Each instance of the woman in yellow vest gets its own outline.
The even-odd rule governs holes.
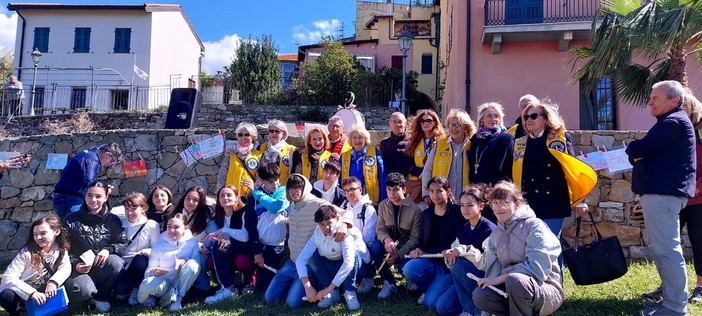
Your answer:
[[[234,152],[223,158],[218,175],[217,186],[232,185],[237,188],[243,197],[253,192],[256,173],[259,166],[260,166],[263,153],[255,149],[255,143],[258,138],[258,133],[256,127],[250,123],[240,123],[236,129],[237,140]]]
[[[355,125],[348,133],[349,142],[351,143],[351,150],[342,152],[341,157],[342,181],[352,176],[356,177],[360,180],[363,194],[367,194],[373,205],[378,205],[379,202],[387,198],[387,194],[385,186],[385,175],[383,159],[379,149],[375,146],[370,145],[370,133],[361,125]]]
[[[556,236],[560,236],[561,229],[564,218],[571,216],[571,205],[582,202],[589,192],[588,188],[582,188],[591,182],[593,188],[598,178],[592,169],[572,156],[573,150],[569,134],[567,134],[563,119],[559,114],[555,105],[539,103],[528,105],[523,112],[522,121],[528,134],[515,141],[514,151],[513,174],[514,183],[520,187],[530,207],[534,210],[536,217],[542,219]],[[583,214],[587,211],[587,204],[582,203],[576,207],[576,215]],[[585,174],[590,178],[579,178],[574,181],[568,181],[575,175]]]
[[[432,168],[424,168],[422,175],[422,195],[427,205],[431,205],[428,190],[428,183],[431,178],[438,176],[442,176],[448,179],[451,188],[454,188],[454,196],[455,200],[460,200],[460,194],[469,184],[469,168],[466,153],[470,147],[470,143],[469,139],[475,134],[476,128],[468,113],[462,110],[456,109],[452,109],[449,113],[446,119],[446,124],[449,129],[449,137],[438,141],[436,145],[429,154],[425,164]]]
[[[330,142],[321,127],[314,127],[309,130],[305,138],[305,148],[300,148],[296,149],[293,158],[292,168],[293,172],[301,174],[305,177],[312,183],[322,179],[323,175],[323,168],[327,161],[332,160],[332,153],[326,150],[330,147]]]
[[[414,165],[410,167],[409,172],[408,180],[406,181],[407,193],[413,200],[416,204],[422,200],[422,184],[421,180],[424,167],[429,154],[439,140],[446,138],[446,133],[442,125],[440,118],[437,113],[432,110],[426,109],[418,112],[417,116],[413,121],[409,130],[409,134],[408,144],[405,151],[406,155],[414,158]]]
[[[277,163],[281,172],[279,180],[280,183],[286,183],[288,177],[291,173],[292,158],[296,147],[287,143],[288,131],[284,122],[275,119],[268,122],[268,141],[262,144],[259,149],[263,154],[261,164],[270,163]]]

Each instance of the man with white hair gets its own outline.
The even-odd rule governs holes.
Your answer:
[[[16,76],[11,76],[9,81],[4,86],[4,93],[7,106],[5,114],[14,115],[22,115],[22,112],[25,99],[22,82],[19,81]]]
[[[391,114],[389,122],[391,132],[389,136],[381,141],[379,147],[381,154],[385,161],[392,162],[385,165],[385,170],[386,174],[397,172],[407,177],[410,164],[414,162],[413,159],[405,154],[405,149],[407,145],[405,138],[406,134],[407,120],[405,116],[400,112],[395,112]]]
[[[346,136],[343,135],[344,129],[344,123],[340,116],[335,115],[330,118],[327,126],[329,133],[328,137],[330,142],[330,148],[327,150],[332,153],[332,159],[339,161],[342,152],[350,149],[350,145],[348,144]]]
[[[511,135],[516,139],[520,138],[526,134],[521,117],[524,110],[528,105],[532,104],[536,104],[540,101],[535,96],[530,94],[526,94],[521,97],[520,98],[517,105],[518,109],[517,118],[515,121],[515,125],[510,128],[507,133]]]

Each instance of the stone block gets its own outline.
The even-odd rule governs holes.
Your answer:
[[[33,184],[35,176],[29,168],[21,168],[17,169],[11,169],[9,172],[10,184],[14,187],[22,189],[30,186]]]
[[[10,186],[3,186],[0,190],[0,198],[4,199],[16,196],[20,194],[21,190],[17,188]]]
[[[35,211],[33,214],[32,218],[32,222],[33,222],[39,219],[47,216],[53,212],[46,211],[42,211],[42,212]]]
[[[582,131],[580,134],[580,139],[578,143],[579,145],[584,146],[592,146],[592,132],[590,131]]]
[[[625,219],[623,209],[611,208],[601,208],[600,210],[602,213],[602,219],[605,221],[619,223],[624,222]]]
[[[158,139],[157,135],[143,134],[141,135],[136,136],[135,141],[135,145],[138,150],[148,151],[152,151],[157,150],[158,140]]]
[[[653,254],[652,250],[648,247],[644,246],[630,246],[629,249],[629,257],[632,259],[644,259],[653,260]]]
[[[215,165],[209,166],[202,164],[197,163],[199,164],[196,164],[195,169],[198,175],[212,175],[212,174],[216,175],[219,171],[219,167]]]
[[[44,200],[35,202],[33,208],[36,211],[44,211],[53,210],[53,200],[46,199]]]
[[[166,152],[165,153],[161,153],[160,159],[158,159],[158,162],[161,168],[166,169],[167,169],[174,165],[174,163],[178,162],[180,158],[178,153],[174,153]]]
[[[20,198],[18,197],[12,197],[12,198],[0,200],[0,209],[5,209],[12,208],[16,207],[20,205]]]
[[[164,170],[161,168],[153,168],[147,170],[147,181],[149,186],[151,186],[158,182],[160,178],[164,175]]]
[[[31,187],[24,189],[21,196],[21,200],[24,201],[38,201],[43,199],[46,195],[46,193],[44,187],[40,186],[34,186],[36,187]]]
[[[27,227],[21,226],[16,233],[9,244],[8,243],[7,249],[12,250],[18,250],[25,242],[29,234],[29,228]]]
[[[16,222],[9,220],[0,220],[0,236],[12,236],[16,233],[19,226]]]
[[[182,177],[184,175],[185,167],[185,163],[181,161],[179,161],[170,167],[165,170],[165,173],[177,179]]]
[[[34,185],[55,185],[59,180],[63,171],[55,170],[47,170],[41,169],[43,170],[38,170],[35,174]]]
[[[598,205],[599,207],[604,208],[617,208],[621,209],[624,207],[624,203],[616,202],[600,202]]]
[[[622,202],[628,202],[633,201],[634,194],[631,190],[631,183],[624,180],[616,180],[612,182],[611,191],[609,195],[609,200],[613,201]]]
[[[19,207],[14,209],[10,217],[10,220],[16,221],[22,223],[30,223],[32,219],[33,208],[29,207]]]

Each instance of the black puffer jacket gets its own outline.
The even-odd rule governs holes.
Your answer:
[[[81,262],[79,256],[89,249],[93,250],[96,254],[103,249],[107,249],[112,254],[116,254],[121,256],[124,252],[128,240],[119,218],[108,211],[107,205],[97,214],[91,214],[83,204],[79,211],[67,215],[64,220],[64,226],[67,231],[69,240],[71,247],[69,253],[73,268],[76,264]]]

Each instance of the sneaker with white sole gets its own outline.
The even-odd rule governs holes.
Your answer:
[[[352,311],[360,309],[360,302],[359,302],[355,291],[345,291],[343,297],[344,295],[344,300],[346,301],[348,309]]]
[[[692,304],[701,303],[702,301],[702,287],[697,286],[692,292],[691,296],[689,297],[688,302]]]
[[[180,311],[182,308],[182,297],[178,296],[175,300],[169,307],[169,311],[174,312]]]
[[[111,307],[110,303],[107,301],[101,301],[95,300],[94,303],[97,311],[101,312],[102,313],[106,313],[110,311]]]
[[[341,299],[338,289],[333,289],[330,294],[331,296],[320,301],[317,305],[320,308],[327,308],[334,304],[335,303],[339,302]]]
[[[369,292],[373,289],[374,285],[373,279],[371,278],[363,278],[361,282],[357,288],[357,291],[362,294],[368,293]]]
[[[138,305],[138,288],[133,288],[128,300],[128,304],[132,306]]]
[[[148,308],[153,308],[157,307],[158,303],[158,302],[157,298],[153,296],[149,296],[144,303],[144,306]]]
[[[204,300],[206,304],[213,304],[222,301],[226,299],[235,298],[238,293],[238,289],[235,288],[233,291],[227,288],[222,288],[213,295],[208,297]]]
[[[417,304],[422,305],[424,304],[425,300],[425,293],[424,293],[418,298],[417,303]]]
[[[383,286],[381,290],[378,294],[378,298],[383,299],[385,299],[398,292],[398,288],[395,284],[391,284],[387,281],[384,281],[384,282]]]

